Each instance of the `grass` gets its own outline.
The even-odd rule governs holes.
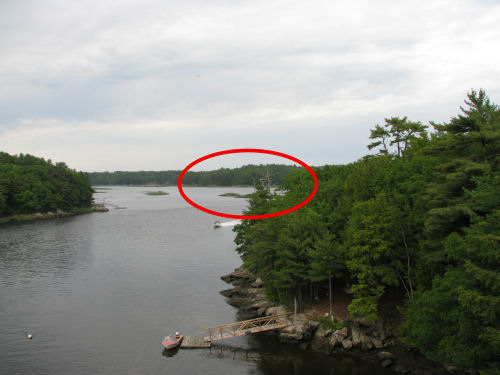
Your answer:
[[[329,317],[316,317],[311,320],[317,321],[319,322],[321,327],[325,330],[330,330],[334,331],[342,328],[345,326],[344,322],[335,322]]]
[[[243,198],[249,198],[253,195],[251,194],[243,194],[228,192],[230,193],[224,193],[219,195],[219,196],[226,197]]]
[[[162,191],[158,191],[152,192],[154,191],[148,191],[150,192],[145,192],[146,195],[154,196],[169,195],[169,193],[167,192]]]

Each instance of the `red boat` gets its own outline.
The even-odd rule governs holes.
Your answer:
[[[175,335],[171,335],[167,336],[163,339],[162,344],[167,350],[173,349],[179,346],[183,340],[184,336],[179,334],[179,332],[176,332]]]

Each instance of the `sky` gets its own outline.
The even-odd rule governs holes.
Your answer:
[[[458,114],[468,91],[483,88],[493,102],[500,103],[500,0],[353,0],[349,1],[215,0],[128,0],[44,1],[1,0],[0,7],[0,150],[12,154],[27,153],[55,161],[64,161],[72,168],[85,171],[150,170],[182,169],[193,160],[217,151],[239,148],[261,148],[289,154],[310,165],[342,164],[354,161],[368,153],[370,129],[392,116],[407,116],[411,121],[445,122]],[[214,158],[199,166],[199,170],[255,163],[281,163],[286,159],[247,154],[235,154],[224,158]]]

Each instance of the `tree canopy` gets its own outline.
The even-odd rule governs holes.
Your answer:
[[[69,169],[65,163],[61,162],[55,163],[28,154],[10,155],[0,151],[0,216],[5,215],[54,211],[58,209],[70,211],[76,208],[87,207],[91,206],[93,190],[90,185],[86,174]]]
[[[351,316],[379,320],[381,298],[391,290],[401,296],[401,308],[404,313],[403,339],[434,359],[481,371],[499,371],[498,356],[500,348],[500,111],[497,105],[491,103],[484,90],[469,92],[460,113],[446,123],[427,126],[398,117],[387,118],[384,127],[377,125],[371,132],[369,149],[377,149],[379,154],[366,156],[350,165],[316,167],[319,184],[317,195],[308,205],[288,215],[262,220],[247,220],[235,227],[237,247],[245,266],[264,279],[268,296],[283,303],[296,299],[301,307],[303,298],[311,298],[325,290],[324,285],[329,281],[351,286],[353,297],[349,309]],[[309,195],[312,190],[312,180],[306,171],[298,170],[285,178],[280,191],[272,194],[260,186],[251,199],[247,213],[270,213],[289,208]]]

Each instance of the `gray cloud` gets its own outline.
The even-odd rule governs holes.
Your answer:
[[[179,168],[201,154],[235,147],[266,147],[293,154],[312,164],[349,162],[364,154],[370,127],[392,115],[408,115],[411,119],[445,121],[456,114],[466,92],[472,88],[484,87],[495,102],[500,94],[498,55],[496,44],[499,37],[500,6],[494,1],[354,1],[350,2],[300,1],[107,1],[66,2],[54,1],[5,1],[0,3],[1,58],[0,63],[0,148],[12,153],[25,152],[66,161],[75,168],[91,170]]]

